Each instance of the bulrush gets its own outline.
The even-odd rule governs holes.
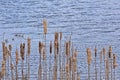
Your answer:
[[[4,61],[6,59],[5,56],[5,42],[2,42],[2,47],[3,57]]]
[[[69,64],[67,62],[66,67],[66,71],[68,74],[69,70]]]
[[[50,41],[50,54],[52,54],[52,41]]]
[[[88,80],[90,80],[90,66],[92,58],[92,55],[90,47],[89,49],[88,47],[86,53],[87,51],[87,57],[88,69]]]
[[[108,57],[111,58],[112,56],[112,48],[113,47],[109,46],[109,50],[108,54],[109,52]]]
[[[102,59],[103,51],[101,51],[100,54],[100,80],[102,79],[101,76],[101,75],[102,71],[101,73],[102,67]]]
[[[115,70],[118,65],[116,62],[116,54],[113,54],[113,63],[114,75],[114,80],[116,80],[115,72],[117,72]]]
[[[95,64],[94,62],[95,66],[95,80],[97,80],[97,73],[96,62],[97,53],[97,49],[96,46],[94,50],[95,58]]]
[[[43,19],[43,21],[44,33],[46,36],[47,32],[47,23],[46,19]]]
[[[66,56],[70,55],[69,54],[69,42],[66,42]]]
[[[4,60],[2,61],[2,71],[1,71],[1,74],[3,79],[5,75],[6,69],[5,69],[5,61]],[[3,80],[4,80],[4,79]]]
[[[105,59],[106,55],[105,57],[106,53],[106,49],[104,47],[103,50],[103,56],[105,61]]]
[[[17,48],[15,54],[16,52],[16,65],[18,65],[19,57],[19,53]]]
[[[116,54],[113,54],[113,68],[115,69],[118,65],[116,62]]]
[[[42,52],[42,44],[39,40],[39,54],[43,53]]]
[[[87,48],[87,62],[89,66],[90,64],[92,59],[92,55],[91,50],[90,48]]]
[[[30,51],[31,45],[31,40],[28,36],[27,40],[28,52],[27,50],[28,54],[29,55],[30,55]]]

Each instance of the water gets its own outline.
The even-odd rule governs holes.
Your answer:
[[[38,34],[44,33],[43,32],[42,19],[46,18],[48,22],[48,29],[47,40],[52,40],[53,38],[52,34],[56,31],[60,32],[61,30],[63,33],[63,35],[70,35],[72,32],[72,40],[74,44],[79,51],[81,58],[85,56],[85,52],[87,47],[91,47],[93,49],[96,45],[98,49],[102,49],[102,47],[108,48],[109,45],[112,45],[113,49],[113,52],[117,54],[117,62],[119,62],[120,58],[120,52],[119,48],[120,42],[120,26],[119,28],[120,22],[120,1],[118,0],[75,0],[26,0],[0,0],[0,39],[1,43],[3,39],[3,34],[5,31],[5,37],[6,41],[8,38],[8,44],[10,43],[14,44],[13,52],[14,51],[16,47],[17,43],[18,43],[25,40],[21,37],[17,37],[14,35],[19,34],[23,34],[25,39],[29,35],[32,39],[33,48],[32,53],[32,59],[36,62],[37,62],[36,58],[38,52],[36,48],[35,48],[38,41],[39,41],[39,37],[43,36]],[[81,60],[78,64],[82,63],[82,64],[86,63]],[[41,37],[40,40],[44,40]],[[34,64],[33,67],[35,67]],[[84,65],[83,68],[85,67]]]

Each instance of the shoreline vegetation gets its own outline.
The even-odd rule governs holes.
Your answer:
[[[43,21],[44,35],[43,33],[44,38],[43,42],[41,41],[38,42],[38,51],[39,56],[38,65],[37,80],[82,80],[81,78],[82,73],[79,72],[78,64],[77,62],[79,61],[77,57],[81,54],[80,53],[74,46],[74,44],[71,39],[71,36],[64,41],[62,41],[62,36],[63,38],[62,32],[55,32],[53,41],[47,42],[47,27],[48,27],[46,18],[45,20],[44,18]],[[12,44],[7,44],[4,39],[4,35],[3,34],[2,51],[2,58],[0,72],[0,80],[31,80],[30,77],[31,79],[30,65],[35,63],[31,63],[30,61],[31,51],[31,42],[32,42],[30,37],[27,38],[26,43],[20,42],[19,47],[18,49],[17,46],[15,51],[12,50]],[[108,52],[107,49],[103,48],[99,54],[97,47],[95,46],[94,52],[89,48],[86,49],[86,57],[87,67],[88,67],[86,76],[86,80],[116,80],[116,69],[118,66],[117,62],[116,61],[117,55],[112,52],[112,46],[109,46]],[[94,77],[91,77],[91,72],[95,72],[94,73]],[[15,56],[13,58],[12,53],[13,51],[15,54]],[[20,67],[18,70],[18,64],[22,65]],[[91,71],[91,68],[95,70],[93,71]],[[96,66],[100,63],[99,67]],[[47,43],[49,43],[49,46],[47,46]],[[13,59],[15,59],[15,63],[14,61]],[[49,56],[50,59],[48,59]],[[52,61],[53,59],[53,63]]]

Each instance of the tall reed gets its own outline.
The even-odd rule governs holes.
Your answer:
[[[90,66],[92,58],[92,56],[91,49],[89,48],[87,48],[87,57],[88,69],[88,80],[90,80]]]
[[[96,46],[94,50],[95,56],[95,80],[97,80],[97,73],[96,62],[97,53],[97,49]]]
[[[28,78],[27,76],[28,80],[29,80],[30,76],[30,58],[31,46],[31,40],[28,36],[27,41],[27,48],[28,46],[27,51],[28,55],[28,59],[27,62],[28,60],[27,66],[28,64]]]

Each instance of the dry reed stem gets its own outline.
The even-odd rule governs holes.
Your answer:
[[[95,66],[95,80],[97,80],[97,73],[96,62],[97,53],[97,49],[96,46],[94,50],[95,56],[95,64],[94,62]]]
[[[100,54],[100,80],[103,79],[101,77],[102,73],[101,75],[102,71],[101,73],[102,67],[101,68],[102,64],[102,59],[103,51],[101,51]]]
[[[15,53],[16,53],[16,80],[18,80],[18,68],[17,67],[18,67],[19,55],[17,48]]]

